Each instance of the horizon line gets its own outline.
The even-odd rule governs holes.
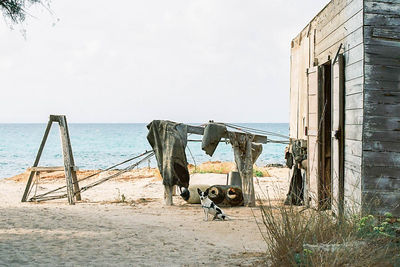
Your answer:
[[[68,121],[68,124],[142,124],[151,123],[149,122],[74,122]],[[47,124],[47,122],[0,122],[0,124]],[[233,123],[237,124],[244,123],[279,123],[283,124],[286,123],[290,123],[288,122],[234,122],[230,121],[225,123]],[[195,124],[200,124],[205,122],[180,122],[178,123]]]

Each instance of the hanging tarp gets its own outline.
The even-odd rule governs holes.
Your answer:
[[[213,123],[208,123],[210,124],[207,124],[204,130],[204,134],[202,140],[202,150],[203,150],[210,156],[212,156],[216,149],[220,141],[223,136],[226,136],[227,130],[226,126]]]
[[[147,137],[147,139],[154,151],[157,160],[158,168],[163,179],[163,184],[167,186],[172,186],[177,185],[180,187],[188,188],[190,176],[187,166],[188,164],[185,152],[185,148],[187,143],[187,125],[182,124],[169,121],[159,120],[155,120],[146,126],[149,130]]]

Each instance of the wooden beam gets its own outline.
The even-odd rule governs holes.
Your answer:
[[[49,120],[40,146],[34,163],[33,166],[33,167],[37,167],[45,144],[53,121],[52,120],[50,116],[50,120]],[[27,196],[29,192],[32,182],[34,174],[34,172],[31,172],[29,177],[27,183],[23,196],[21,202],[26,202]]]
[[[70,150],[69,141],[70,143],[68,132],[67,123],[65,117],[66,116],[60,116],[59,120],[60,132],[61,137],[63,154],[65,175],[67,187],[67,193],[68,201],[70,205],[74,205],[75,204],[74,197],[74,187],[73,176],[71,167],[73,166],[71,160],[71,156],[72,152]]]
[[[64,166],[56,166],[54,167],[31,167],[27,169],[27,171],[38,172],[49,172],[60,171],[64,171]],[[72,166],[72,169],[76,171],[80,169],[76,166]]]
[[[187,129],[188,133],[200,135],[204,135],[204,127],[199,126],[187,125]],[[254,135],[254,137],[253,142],[258,143],[266,144],[268,140],[267,136],[259,135]],[[236,134],[241,134],[246,135],[246,133],[236,132],[232,131],[228,131],[228,132],[232,132]],[[228,133],[227,134],[222,137],[224,138],[229,138]]]

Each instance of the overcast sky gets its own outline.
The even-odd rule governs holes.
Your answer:
[[[53,14],[42,8],[29,10],[33,17],[27,20],[24,27],[27,33],[26,40],[17,27],[13,30],[0,19],[0,122],[46,122],[49,114],[66,114],[69,122],[148,122],[154,119],[167,119],[184,122],[204,122],[210,120],[233,122],[289,122],[289,86],[290,42],[329,1],[323,0],[148,0],[106,1],[102,0],[53,0],[51,6]]]

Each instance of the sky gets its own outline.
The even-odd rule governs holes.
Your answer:
[[[124,123],[149,122],[155,119],[165,119],[182,122],[204,122],[211,120],[226,122],[289,122],[290,58],[290,42],[329,1],[325,0],[167,0],[116,0],[112,1],[96,0],[53,0],[51,4],[51,11],[39,6],[30,8],[28,18],[23,25],[10,27],[4,20],[0,20],[0,123],[46,123],[50,114],[66,114],[69,122],[82,123]]]

